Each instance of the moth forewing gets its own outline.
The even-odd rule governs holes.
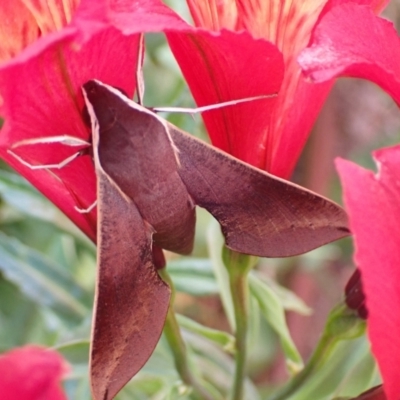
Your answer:
[[[83,86],[88,100],[90,102],[99,125],[98,159],[104,171],[137,206],[142,216],[155,230],[154,241],[159,247],[179,253],[186,254],[191,252],[193,245],[195,221],[194,204],[179,174],[179,156],[169,134],[166,121],[144,108],[129,100],[117,90],[96,81],[90,81]]]
[[[154,112],[147,108],[126,97],[122,92],[117,89],[113,87],[96,80],[91,81],[98,87],[103,87],[107,91],[113,94],[120,99],[121,102],[127,104],[131,108],[138,111],[139,113],[143,113],[157,120],[160,125],[164,127],[164,132],[174,150],[178,153],[180,151],[176,147],[169,133],[169,123],[163,118],[159,116]],[[177,156],[177,161],[179,164],[179,159]],[[85,94],[85,95],[87,99],[87,95]],[[92,109],[93,113],[93,106]]]
[[[99,145],[100,141],[99,122],[95,113],[93,106],[88,98],[86,90],[82,87],[82,92],[90,119],[91,126],[93,154],[93,158],[96,171],[101,171],[104,177],[109,180],[110,184],[114,186],[121,196],[126,202],[131,203],[132,201],[118,186],[114,180],[105,172],[101,164],[99,156]]]
[[[266,257],[287,257],[304,253],[322,245],[349,235],[347,215],[342,208],[330,200],[313,192],[247,164],[222,151],[215,148],[170,124],[169,129],[172,139],[179,150],[182,167],[179,173],[189,192],[198,205],[208,210],[220,223],[228,247],[239,252]]]

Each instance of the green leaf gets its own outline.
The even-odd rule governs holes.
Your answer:
[[[210,260],[201,258],[184,257],[168,262],[167,270],[173,281],[176,290],[182,292],[195,296],[199,296],[214,295],[218,293],[218,286],[214,277]]]
[[[248,354],[248,358],[251,358],[251,354],[257,351],[257,347],[260,341],[260,339],[264,342],[263,338],[260,338],[261,332],[261,322],[262,324],[260,308],[258,301],[252,296],[249,293],[248,300],[248,323],[247,340]]]
[[[172,355],[166,338],[163,333],[155,350],[150,358],[139,373],[138,376],[153,376],[160,377],[167,380],[171,382],[179,379],[177,372],[174,366],[174,360]]]
[[[62,231],[70,233],[84,243],[90,242],[83,233],[59,210],[27,181],[19,175],[0,169],[0,196],[5,203],[15,209],[22,214],[52,224]],[[15,214],[14,218],[19,217]]]
[[[207,233],[207,240],[210,258],[211,260],[216,280],[219,288],[219,292],[224,309],[232,331],[235,331],[235,322],[233,305],[232,300],[229,283],[229,277],[222,259],[222,252],[224,244],[224,240],[221,231],[220,226],[217,221],[213,219]]]
[[[231,335],[229,333],[210,328],[200,324],[197,322],[191,319],[177,313],[177,320],[181,327],[189,331],[197,334],[222,347],[225,352],[232,354],[234,354],[235,350],[235,338]]]
[[[312,309],[306,305],[304,301],[300,298],[292,291],[280,285],[272,279],[266,276],[260,276],[255,270],[254,273],[257,277],[263,281],[263,283],[269,287],[275,293],[283,307],[287,311],[292,311],[298,313],[298,314],[307,316],[312,314]]]
[[[373,386],[375,386],[374,382],[377,378],[381,384],[381,382],[376,364],[374,359],[369,351],[367,351],[362,355],[360,357],[360,362],[354,365],[347,376],[342,381],[334,393],[344,397],[353,398]]]
[[[377,371],[369,349],[370,347],[366,336],[360,338],[351,340],[344,340],[338,343],[322,367],[318,368],[306,383],[299,388],[294,395],[287,397],[287,400],[307,400],[311,399],[326,400],[330,400],[335,397],[346,397],[349,395],[353,397],[369,388],[374,380],[376,376]]]
[[[54,347],[69,363],[76,365],[80,364],[87,365],[89,357],[89,350],[90,344],[89,340],[78,340],[65,343]]]
[[[168,400],[173,400],[177,399],[184,400],[189,400],[189,397],[192,392],[192,389],[186,385],[181,382],[177,381],[174,385],[170,387],[169,393],[166,395],[165,399]]]
[[[160,378],[154,377],[140,377],[136,376],[131,382],[126,385],[120,393],[116,396],[115,400],[137,400],[164,399],[165,397],[164,393],[166,384],[164,380]]]
[[[218,392],[226,394],[222,398],[228,398],[228,394],[234,372],[234,360],[209,341],[199,335],[184,331],[184,339],[187,344],[190,357],[192,361],[192,365],[197,368],[196,374],[202,376],[203,380],[211,385],[209,388],[214,387],[214,392],[218,387]],[[246,379],[245,384],[245,399],[258,400],[260,399],[257,389],[250,379]],[[220,399],[221,395],[216,394],[214,399]]]
[[[278,335],[282,344],[282,348],[285,354],[288,367],[291,372],[295,373],[302,369],[303,365],[302,359],[290,335],[290,333],[286,324],[284,308],[275,292],[253,274],[249,274],[249,280],[250,292],[257,300],[259,304],[261,312]]]
[[[48,259],[40,253],[31,249],[17,240],[0,233],[0,269],[8,280],[18,286],[22,293],[38,305],[48,307],[54,311],[62,318],[67,321],[76,323],[82,321],[90,311],[90,294],[83,289],[81,285],[75,281],[74,277],[54,262]]]
[[[12,282],[6,281],[0,271],[0,352],[32,342],[48,346],[53,346],[58,334],[57,330],[60,328],[59,320],[55,319],[54,315],[47,315],[44,310],[21,294],[18,288]]]

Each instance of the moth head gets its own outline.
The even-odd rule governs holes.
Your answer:
[[[105,115],[111,116],[112,114],[113,118],[108,117],[108,121],[101,121],[103,122],[102,126],[111,126],[115,123],[116,115],[116,110],[109,106],[108,98],[110,95],[109,91],[106,86],[95,80],[87,81],[83,86],[83,90],[86,95],[86,101],[90,102],[91,105],[97,118],[104,118]],[[84,124],[91,130],[92,124],[91,117],[86,103],[83,108],[81,113]],[[128,97],[127,93],[122,89],[118,87],[112,87],[124,96]]]

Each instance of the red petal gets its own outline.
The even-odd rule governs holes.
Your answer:
[[[337,166],[344,188],[344,200],[349,213],[350,227],[353,233],[356,248],[355,261],[361,272],[363,287],[366,297],[366,304],[368,311],[368,330],[373,352],[377,360],[384,382],[384,387],[388,400],[398,400],[400,393],[400,381],[398,377],[398,366],[400,362],[400,232],[399,224],[400,212],[400,182],[398,178],[398,172],[400,168],[400,146],[377,151],[374,157],[379,167],[379,171],[376,175],[372,172],[364,169],[344,160],[337,160]]]
[[[24,166],[6,152],[11,145],[23,139],[62,135],[69,135],[89,140],[89,131],[82,122],[83,100],[80,87],[89,79],[96,78],[120,88],[132,95],[134,82],[131,78],[135,70],[137,49],[137,40],[122,35],[113,29],[103,30],[77,49],[75,43],[79,32],[70,27],[59,33],[44,37],[0,69],[0,90],[4,102],[2,113],[6,122],[0,135],[0,152],[2,157],[19,172],[28,179],[64,212],[93,239],[95,232],[95,210],[90,214],[80,214],[72,207],[76,205],[84,208],[92,204],[96,197],[95,176],[92,164],[88,156],[73,162],[67,167],[59,170],[44,171],[32,170]],[[33,155],[26,157],[28,162],[36,164],[45,164],[49,162],[50,151],[57,149],[59,161],[75,150],[61,146],[56,147],[42,145]],[[20,156],[28,153],[29,148],[20,148]]]
[[[272,173],[286,178],[290,175],[320,109],[331,87],[331,83],[320,85],[311,84],[301,79],[300,69],[291,62],[292,69],[286,71],[285,79],[278,97],[263,101],[257,101],[204,113],[203,117],[210,137],[214,145],[247,162]],[[277,92],[282,81],[284,71],[282,56],[274,45],[261,39],[255,40],[247,32],[237,33],[224,30],[218,33],[198,32],[189,34],[167,33],[168,40],[196,101],[198,105],[214,104],[224,101]]]
[[[383,87],[400,104],[400,41],[392,23],[378,17],[367,7],[359,6],[352,4],[346,4],[334,8],[322,18],[313,35],[310,47],[303,51],[299,58],[299,62],[305,74],[316,82],[326,81],[340,75],[364,78],[372,81]]]
[[[59,354],[52,350],[43,348],[36,346],[28,346],[7,352],[0,357],[0,398],[10,400],[65,400],[66,396],[61,389],[60,382],[61,378],[68,372],[68,368],[65,362]]]
[[[186,38],[184,34],[178,35],[168,34],[170,44],[198,104],[208,104],[224,100],[231,100],[237,96],[246,97],[257,88],[271,91],[279,87],[282,81],[278,98],[266,104],[261,103],[221,110],[203,116],[213,144],[241,159],[281,177],[289,177],[301,152],[313,124],[331,87],[331,83],[320,85],[313,85],[303,80],[296,58],[299,53],[307,44],[312,30],[325,2],[303,2],[299,5],[293,4],[289,5],[282,1],[272,8],[266,3],[256,1],[238,2],[225,2],[190,0],[189,5],[196,24],[216,31],[222,27],[248,31],[251,35],[242,34],[238,47],[233,32],[213,33],[210,39],[205,39],[205,32],[193,34]],[[276,49],[271,43],[257,41],[254,37],[267,39],[276,44]],[[212,121],[212,117],[220,120],[229,119],[229,125]],[[265,58],[255,57],[254,54],[266,54]],[[191,60],[195,60],[196,70],[190,65]],[[282,51],[282,55],[277,55],[277,49]],[[225,54],[228,50],[230,55],[228,60]],[[215,61],[217,54],[219,58],[218,65]],[[218,43],[218,35],[222,35]]]
[[[188,24],[179,17],[176,13],[166,6],[159,0],[98,0],[94,2],[90,0],[84,0],[77,12],[82,23],[83,28],[89,30],[97,26],[101,22],[112,25],[126,35],[130,35],[140,32],[161,32],[165,30],[187,30],[192,28]]]
[[[270,95],[278,93],[283,77],[283,61],[280,53],[275,46],[263,40],[255,40],[246,32],[238,33],[224,30],[217,34],[203,31],[187,34],[167,32],[168,40],[196,101],[199,106],[213,104],[235,99],[240,99],[260,95]],[[241,159],[260,167],[265,150],[261,144],[265,142],[266,129],[270,120],[273,106],[276,102],[276,97],[264,100],[258,100],[233,106],[222,108],[204,113],[203,117],[213,144]]]
[[[281,77],[276,74],[282,65],[271,66],[272,60],[261,59],[254,54],[262,54],[254,38],[263,38],[274,43],[283,55],[285,66],[285,73],[278,98],[268,104],[254,104],[253,112],[249,107],[232,108],[231,112],[225,109],[203,116],[213,144],[250,163],[279,176],[287,178],[292,171],[323,103],[331,88],[332,80],[322,85],[313,85],[303,80],[296,60],[299,53],[309,42],[311,34],[321,15],[329,12],[333,7],[349,2],[367,5],[375,10],[381,9],[388,0],[333,0],[316,2],[308,0],[297,2],[281,0],[272,6],[269,1],[249,0],[243,1],[187,0],[196,26],[218,31],[224,28],[239,31],[245,30],[253,36],[240,39],[240,44],[244,48],[235,48],[234,39],[229,45],[227,32],[213,33],[213,39],[205,38],[205,32],[192,34],[187,37],[171,34],[167,35],[171,46],[198,104],[209,104],[217,101],[234,99],[233,95],[249,96],[249,84],[251,89],[258,86],[267,88],[265,77],[270,75],[277,87]],[[240,54],[252,53],[254,59],[240,58]],[[229,118],[229,125],[216,121],[211,121],[211,116],[221,121]],[[218,43],[217,35],[224,36],[225,43]],[[224,50],[229,50],[230,58],[226,57]],[[214,59],[219,55],[218,66]],[[241,71],[241,76],[237,77],[237,71]],[[273,51],[269,48],[264,54]]]
[[[274,113],[270,129],[270,138],[266,145],[269,150],[270,154],[266,157],[264,169],[273,174],[285,178],[289,178],[296,164],[318,115],[333,84],[332,80],[322,84],[311,84],[302,79],[300,75],[300,71],[292,69],[293,78],[285,80]]]

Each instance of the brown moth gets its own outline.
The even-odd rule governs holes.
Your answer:
[[[153,351],[160,337],[167,312],[170,294],[169,288],[158,276],[153,260],[152,250],[158,247],[182,254],[189,254],[193,247],[196,205],[204,207],[219,221],[228,247],[238,252],[267,257],[285,257],[303,253],[349,234],[345,212],[336,204],[312,192],[246,164],[182,131],[154,113],[130,100],[114,88],[97,81],[89,81],[83,87],[84,97],[91,117],[94,160],[97,178],[98,218],[98,273],[92,336],[91,361],[91,376],[93,397],[97,400],[110,400],[142,367]]]

